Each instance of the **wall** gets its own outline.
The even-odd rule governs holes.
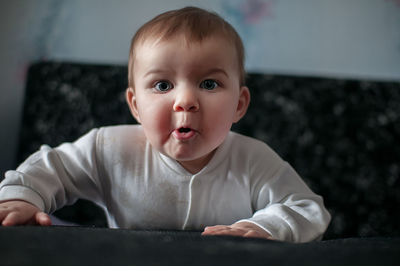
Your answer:
[[[130,38],[140,25],[160,12],[189,5],[193,5],[215,10],[233,24],[243,38],[247,51],[247,70],[253,72],[257,72],[353,78],[362,78],[384,80],[400,80],[400,0],[301,0],[297,1],[283,0],[155,0],[140,1],[74,0],[67,1],[45,0],[36,1],[24,0],[0,1],[0,66],[0,172],[13,167],[19,132],[19,125],[24,95],[25,74],[30,63],[39,60],[61,60],[93,63],[126,64]]]

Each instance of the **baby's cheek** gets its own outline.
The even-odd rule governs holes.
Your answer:
[[[219,113],[221,114],[214,115],[212,119],[212,125],[213,131],[215,135],[220,135],[222,136],[226,134],[230,129],[232,125],[232,116],[228,114],[224,113]]]

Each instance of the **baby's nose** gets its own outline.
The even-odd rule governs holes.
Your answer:
[[[182,111],[195,112],[199,110],[199,103],[196,91],[193,89],[188,88],[186,89],[181,89],[177,94],[174,105],[174,111]]]

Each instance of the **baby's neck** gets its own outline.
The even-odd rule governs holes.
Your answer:
[[[209,162],[213,156],[216,150],[214,150],[205,156],[198,159],[193,160],[189,161],[178,161],[179,164],[186,170],[190,173],[194,175],[201,171]]]

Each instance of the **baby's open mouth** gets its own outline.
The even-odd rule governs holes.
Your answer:
[[[187,133],[191,131],[191,128],[185,128],[183,127],[178,129],[180,133]]]
[[[197,132],[197,131],[188,127],[181,127],[174,130],[173,135],[176,139],[183,141],[186,141],[196,136]]]

